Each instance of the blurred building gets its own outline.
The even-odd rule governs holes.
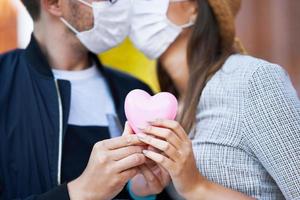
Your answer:
[[[300,35],[300,0],[242,0],[242,9],[237,19],[238,34],[250,54],[260,58],[263,58],[269,61],[277,63],[284,67],[288,72],[299,94],[300,94],[300,39],[298,38]]]

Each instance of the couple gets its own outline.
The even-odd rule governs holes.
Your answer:
[[[192,199],[300,199],[300,171],[298,163],[300,159],[300,102],[287,74],[281,67],[243,54],[241,46],[235,38],[234,19],[240,7],[240,0],[132,0],[104,1],[82,0],[22,0],[34,20],[34,32],[29,46],[24,50],[16,50],[0,56],[0,199],[114,199]],[[133,78],[102,66],[95,53],[101,53],[119,44],[128,35],[139,50],[150,58],[158,60],[158,77],[162,91],[170,91],[178,97],[180,104],[177,122],[159,119],[149,123],[149,127],[141,127],[142,135],[136,136],[125,122],[124,105],[125,96],[133,89],[139,88],[152,93],[146,85]]]

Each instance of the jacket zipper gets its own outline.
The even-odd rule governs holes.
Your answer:
[[[58,97],[59,109],[59,141],[58,158],[58,169],[57,167],[58,172],[57,177],[57,182],[59,186],[61,183],[61,171],[62,153],[62,145],[63,127],[63,118],[62,103],[61,96],[59,88],[58,81],[59,80],[55,79],[55,83]]]

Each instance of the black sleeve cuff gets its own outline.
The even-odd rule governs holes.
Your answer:
[[[43,194],[38,197],[38,200],[66,200],[70,200],[69,194],[68,192],[67,183],[65,183],[61,185]]]

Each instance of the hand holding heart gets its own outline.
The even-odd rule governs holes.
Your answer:
[[[167,171],[162,167],[158,165],[153,161],[151,159],[147,159],[144,165],[139,166],[140,173],[131,179],[130,183],[131,187],[131,191],[137,196],[146,196],[159,193],[168,185],[170,181],[170,177]],[[134,134],[133,130],[128,125],[129,123],[127,122],[126,126],[128,130],[123,132],[125,133],[131,135],[129,134]],[[154,147],[148,146],[147,149],[155,152],[158,152]]]
[[[169,173],[176,189],[182,196],[188,198],[191,193],[202,183],[203,179],[197,168],[192,148],[192,143],[189,139],[186,133],[179,123],[174,120],[177,110],[177,101],[175,97],[168,93],[160,93],[152,97],[148,94],[139,90],[133,90],[127,97],[125,103],[125,111],[128,121],[134,132],[138,134],[138,138],[143,142],[161,151],[162,153],[149,149],[143,151],[144,155],[155,162],[161,168]],[[148,170],[143,173],[146,182],[145,187],[151,185],[151,181],[157,181],[157,177],[154,172]],[[132,189],[135,194],[140,195],[141,188],[135,188],[140,186],[140,179],[134,178],[132,181]],[[153,194],[151,191],[156,191],[148,187],[142,191],[147,191],[150,193],[143,193],[142,196]],[[150,174],[148,180],[146,173]]]

